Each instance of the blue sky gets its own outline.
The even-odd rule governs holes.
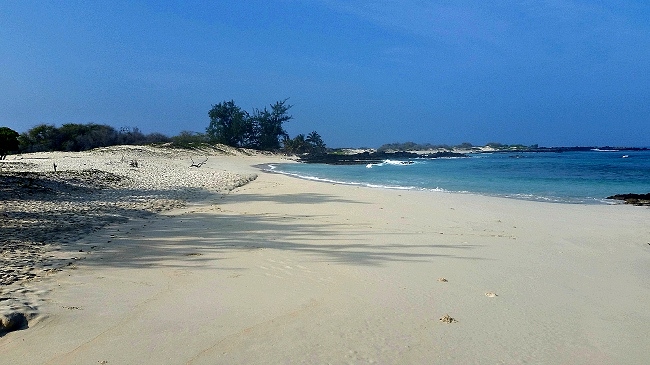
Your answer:
[[[365,1],[347,0],[185,1],[25,1],[0,2],[0,124],[22,132],[38,124],[93,123],[137,127],[147,133],[158,131],[172,136],[183,130],[203,132],[209,123],[207,113],[213,104],[232,99],[248,112],[288,97],[294,119],[285,126],[291,135],[318,131],[330,147],[378,146],[384,143],[407,141],[450,144],[499,142],[509,144],[650,146],[650,1],[582,1],[556,0],[479,2],[475,1]]]

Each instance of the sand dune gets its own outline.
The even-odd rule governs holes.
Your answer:
[[[199,190],[186,206],[108,223],[60,246],[59,256],[79,255],[78,260],[47,276],[6,286],[2,298],[21,299],[32,307],[28,329],[11,332],[0,338],[0,364],[131,364],[438,363],[442,364],[503,363],[637,364],[646,361],[650,344],[646,329],[650,327],[650,230],[650,209],[637,207],[551,204],[457,194],[373,189],[305,181],[257,171],[250,165],[277,161],[277,157],[262,156],[214,155],[198,170],[206,174],[229,172],[225,182],[257,174],[257,179],[237,188],[222,182]],[[150,156],[148,161],[182,169],[188,156]]]

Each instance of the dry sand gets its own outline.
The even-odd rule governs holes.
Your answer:
[[[32,309],[28,329],[11,332],[0,338],[0,364],[248,364],[321,363],[559,364],[643,364],[650,354],[650,209],[626,206],[552,204],[458,194],[374,189],[306,181],[275,174],[258,173],[257,179],[230,192],[212,187],[203,190],[185,208],[141,216],[129,216],[125,222],[110,222],[101,229],[90,231],[77,241],[59,245],[59,255],[71,255],[83,246],[85,255],[52,275],[6,286],[12,288],[3,298],[22,298]],[[213,156],[197,171],[231,173],[224,181],[237,181],[257,173],[252,164],[277,161],[277,157]],[[165,163],[185,161],[186,157],[166,157]]]

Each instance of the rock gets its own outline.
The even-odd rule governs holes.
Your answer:
[[[607,199],[619,200],[623,200],[627,204],[632,204],[638,206],[650,206],[650,193],[644,194],[639,194],[629,193],[627,194],[619,194],[607,197]]]
[[[454,323],[458,321],[456,319],[452,317],[447,314],[444,315],[444,316],[439,319],[441,321],[445,323]]]
[[[26,328],[28,327],[28,322],[26,316],[22,313],[17,313],[12,313],[0,315],[0,334],[1,334]]]
[[[339,165],[377,164],[389,159],[402,159],[423,158],[427,159],[455,157],[468,157],[464,154],[451,152],[435,152],[427,154],[419,154],[403,151],[397,152],[366,152],[354,154],[335,154],[331,153],[325,154],[311,154],[300,156],[299,161],[306,163],[315,163]]]

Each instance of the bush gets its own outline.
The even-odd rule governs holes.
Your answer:
[[[9,152],[15,151],[19,149],[19,139],[18,141],[19,134],[15,131],[7,127],[0,127],[0,160],[4,160]]]

